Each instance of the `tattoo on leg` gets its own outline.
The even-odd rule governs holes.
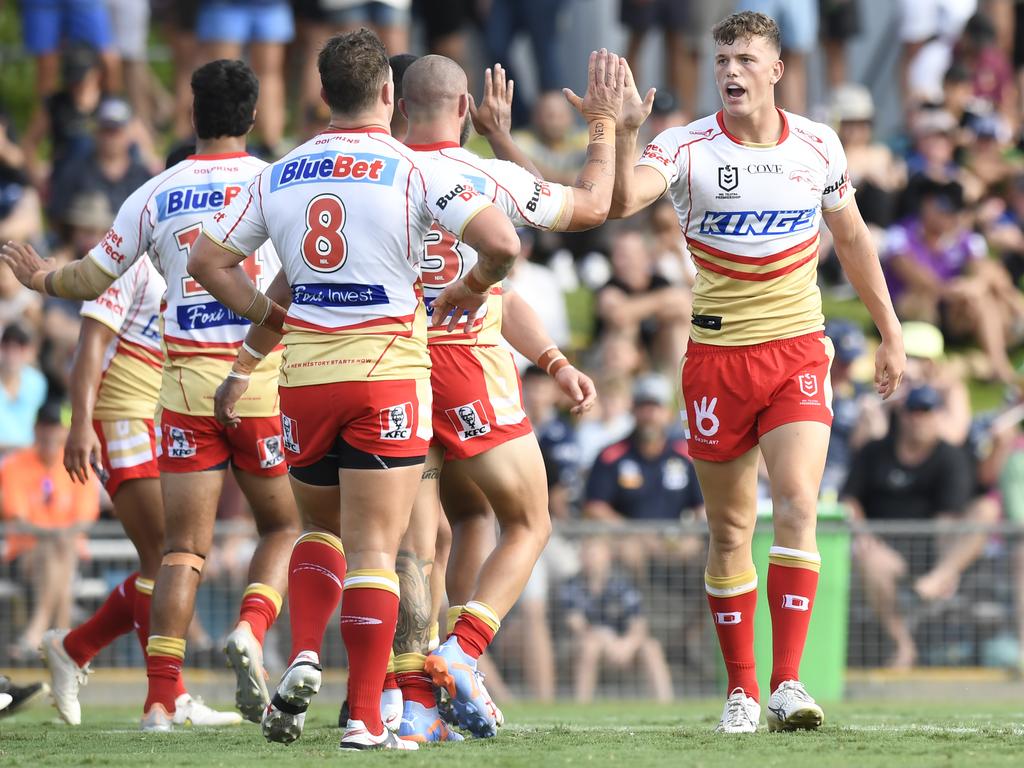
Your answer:
[[[424,471],[422,475],[422,480],[435,480],[439,479],[440,475],[440,468],[429,468]]]
[[[401,596],[398,618],[394,639],[393,649],[396,654],[407,653],[417,653],[426,654],[430,639],[431,607],[430,575],[434,561],[419,559],[415,553],[405,550],[400,550],[397,555],[396,566]]]

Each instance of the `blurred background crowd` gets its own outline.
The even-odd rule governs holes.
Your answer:
[[[190,152],[189,77],[194,67],[213,58],[245,57],[261,80],[251,151],[273,161],[326,123],[312,52],[335,31],[372,26],[392,52],[441,52],[463,63],[477,92],[484,66],[501,61],[516,80],[515,137],[548,180],[573,183],[588,142],[559,88],[578,85],[589,48],[604,44],[628,55],[639,84],[659,86],[646,137],[717,109],[710,64],[710,26],[733,9],[762,10],[780,21],[786,69],[777,96],[781,106],[833,125],[844,143],[859,204],[876,243],[904,329],[910,369],[900,396],[883,404],[872,392],[874,334],[823,233],[819,267],[829,334],[838,350],[832,373],[835,421],[822,494],[823,516],[845,516],[839,546],[852,552],[847,611],[850,666],[972,665],[1019,669],[1024,655],[1024,543],[1011,524],[1024,521],[1024,434],[1020,430],[1024,351],[1024,2],[989,0],[108,0],[10,0],[0,5],[0,240],[27,240],[58,262],[80,258],[103,236],[124,198],[152,175]],[[501,670],[530,695],[549,699],[559,690],[587,700],[609,680],[632,680],[641,692],[664,700],[716,675],[700,580],[703,560],[702,501],[679,424],[675,378],[687,341],[694,270],[669,201],[629,220],[582,233],[522,233],[523,253],[508,283],[538,310],[552,336],[596,381],[601,398],[592,413],[574,421],[552,380],[522,359],[524,401],[544,453],[556,534],[497,649],[488,686],[501,699]],[[69,367],[79,327],[76,303],[38,297],[0,265],[0,518],[7,521],[0,573],[0,667],[30,662],[43,630],[71,623],[91,606],[86,577],[114,580],[95,545],[84,533],[110,510],[97,487],[72,486],[61,466]],[[226,535],[207,581],[240,586],[251,544],[242,521]],[[201,604],[189,650],[212,647],[221,618]],[[221,505],[224,519],[246,520],[240,495],[229,490]],[[601,522],[618,527],[614,537],[599,533]],[[528,639],[534,662],[521,658]]]

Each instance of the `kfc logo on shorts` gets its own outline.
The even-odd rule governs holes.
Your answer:
[[[409,401],[402,404],[391,406],[381,410],[379,414],[381,431],[379,436],[384,440],[408,440],[412,434],[412,405]]]
[[[280,464],[284,461],[284,456],[282,448],[282,439],[280,435],[274,435],[257,441],[257,450],[261,469],[268,469],[276,466]]]
[[[282,414],[281,414],[284,447],[288,451],[296,454],[300,452],[297,430],[297,424],[295,420]]]
[[[719,419],[714,412],[718,401],[718,397],[712,398],[709,402],[706,396],[701,399],[700,404],[694,399],[693,404],[697,429],[704,437],[712,437],[719,431],[720,423]]]
[[[168,445],[167,454],[169,458],[190,458],[195,456],[197,451],[196,444],[193,431],[172,426],[168,428]]]
[[[462,441],[488,434],[491,430],[491,426],[487,418],[481,401],[477,400],[455,408],[446,409],[446,414]]]
[[[805,373],[798,376],[798,382],[800,390],[806,397],[814,397],[818,391],[818,380],[816,375],[812,373]]]

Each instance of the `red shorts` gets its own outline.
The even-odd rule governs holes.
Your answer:
[[[473,457],[510,440],[532,433],[532,427],[524,411],[520,379],[511,353],[498,346],[432,345],[429,349],[431,360],[431,385],[433,397],[434,442],[444,447],[448,459],[455,460]]]
[[[262,477],[274,477],[287,474],[280,416],[244,417],[237,428],[229,428],[221,424],[212,416],[194,416],[164,409],[161,417],[162,449],[159,461],[160,472],[183,473],[225,468],[230,464],[239,470]]]
[[[829,373],[833,352],[831,341],[821,332],[749,346],[728,347],[689,342],[681,376],[684,407],[684,426],[691,456],[699,460],[722,462],[733,460],[753,448],[764,434],[784,424],[810,420],[832,425],[832,395]]]
[[[388,458],[410,458],[426,456],[431,436],[430,404],[431,400],[429,379],[418,379],[340,382],[294,387],[279,388],[286,451],[289,464],[298,467],[307,467],[319,461],[333,451],[339,438],[349,445],[366,454]]]
[[[112,498],[122,484],[129,480],[159,478],[158,457],[158,440],[153,419],[127,419],[112,421],[93,420],[93,428],[100,441],[102,464],[109,476],[103,486]]]

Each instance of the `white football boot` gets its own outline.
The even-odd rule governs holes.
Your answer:
[[[242,716],[237,712],[226,712],[215,710],[205,704],[201,697],[193,697],[188,693],[184,693],[176,698],[175,703],[176,709],[171,721],[176,726],[211,727],[217,727],[237,725],[242,722]]]
[[[719,725],[715,729],[715,733],[753,733],[757,731],[761,710],[759,703],[747,695],[743,689],[737,687],[732,691],[727,699]]]
[[[270,695],[267,685],[267,675],[264,668],[262,647],[250,631],[244,628],[237,628],[226,637],[224,650],[230,667],[234,670],[236,677],[236,706],[246,720],[259,723],[270,700]]]
[[[769,731],[815,730],[824,723],[824,714],[822,709],[807,692],[802,683],[795,680],[789,680],[781,683],[769,698],[766,717]]]
[[[144,714],[140,724],[140,730],[144,732],[151,732],[166,733],[173,731],[173,718],[167,711],[164,706],[158,703],[154,703]]]
[[[87,676],[91,671],[88,665],[81,667],[72,659],[63,646],[63,640],[70,631],[53,629],[45,633],[39,647],[40,655],[50,672],[51,680],[50,688],[55,706],[61,718],[70,725],[79,725],[81,721],[81,708],[78,696],[81,686],[87,685]]]
[[[322,681],[322,670],[317,653],[310,651],[302,651],[285,671],[270,702],[263,713],[261,724],[263,735],[268,741],[289,744],[297,740],[302,734],[306,712],[313,697],[320,689]]]
[[[381,719],[387,729],[393,732],[397,733],[401,725],[404,708],[404,699],[400,688],[384,689],[382,692],[380,710]]]
[[[361,720],[349,720],[339,746],[340,750],[379,750],[383,749],[406,750],[416,750],[420,747],[418,743],[402,739],[385,727],[379,735],[372,735]]]

